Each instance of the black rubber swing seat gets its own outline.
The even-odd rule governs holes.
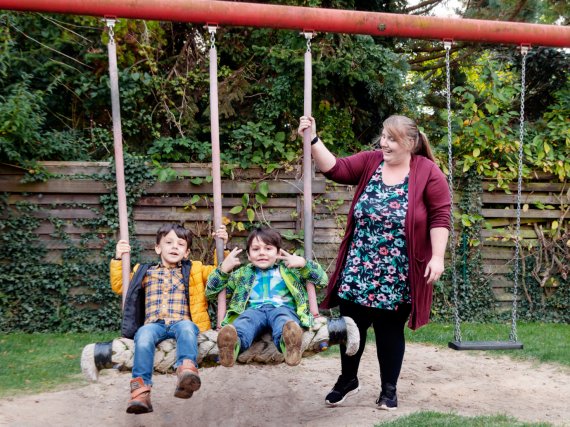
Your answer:
[[[516,341],[452,341],[448,343],[449,348],[456,350],[516,350],[523,349],[523,343]]]

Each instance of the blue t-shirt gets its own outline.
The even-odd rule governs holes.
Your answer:
[[[266,270],[256,269],[254,282],[248,302],[249,307],[254,308],[269,304],[276,307],[283,306],[287,306],[295,309],[295,305],[293,297],[281,275],[278,266],[275,266]]]

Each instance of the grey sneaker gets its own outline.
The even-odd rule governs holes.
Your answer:
[[[332,390],[328,394],[325,399],[326,406],[332,407],[340,405],[348,397],[355,394],[359,392],[359,383],[357,378],[354,378],[348,381],[344,380],[341,375],[338,379]]]

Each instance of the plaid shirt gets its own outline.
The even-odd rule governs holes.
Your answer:
[[[186,288],[183,278],[181,267],[171,268],[167,268],[161,265],[148,268],[143,284],[145,292],[145,325],[163,319],[168,326],[180,320],[190,320],[190,316]]]

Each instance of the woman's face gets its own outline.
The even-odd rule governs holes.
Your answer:
[[[380,139],[380,148],[384,155],[384,161],[389,164],[391,163],[396,164],[410,159],[411,151],[401,144],[394,139],[386,130],[383,130]]]

